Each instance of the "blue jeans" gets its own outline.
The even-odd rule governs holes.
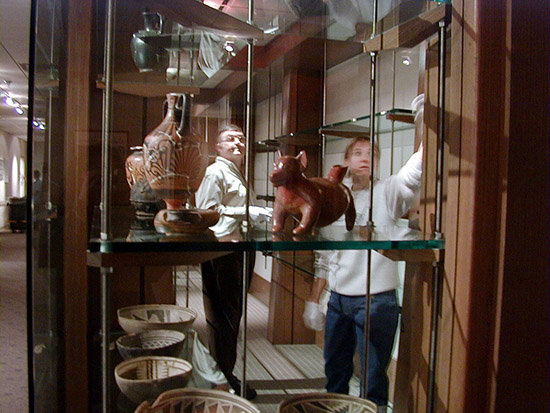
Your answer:
[[[353,362],[354,353],[358,348],[361,360],[363,366],[364,350],[365,296],[347,296],[331,292],[326,319],[324,356],[327,381],[326,388],[328,392],[349,394],[349,382],[353,374],[354,367]],[[398,319],[399,309],[397,305],[395,289],[371,296],[368,366],[368,398],[380,406],[387,406],[388,396],[388,379],[386,371],[390,361]]]

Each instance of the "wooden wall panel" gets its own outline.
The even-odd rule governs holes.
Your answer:
[[[507,106],[503,112],[505,123],[502,145],[507,169],[503,171],[502,216],[501,225],[506,229],[500,247],[498,296],[496,307],[495,347],[488,372],[493,386],[490,403],[490,411],[550,411],[550,364],[548,346],[550,341],[549,286],[550,263],[548,246],[550,225],[549,218],[550,198],[549,194],[550,92],[549,64],[550,60],[550,26],[549,21],[550,5],[548,1],[525,2],[508,0],[506,4],[506,37],[507,59],[504,93]]]
[[[430,337],[433,306],[433,283],[434,269],[431,263],[415,264],[410,262],[406,265],[402,310],[402,331],[400,337],[398,361],[396,371],[394,403],[395,411],[425,411],[427,407],[428,395],[430,348]],[[435,234],[435,226],[438,136],[438,94],[439,62],[437,36],[426,42],[426,53],[425,70],[422,76],[421,90],[425,95],[423,137],[424,155],[422,183],[419,204],[410,211],[409,218],[413,225],[417,225],[426,234]],[[447,67],[447,84],[450,78],[448,67]],[[447,156],[447,144],[445,144],[445,159]],[[445,180],[443,187],[445,197]],[[444,200],[443,212],[446,206]]]
[[[88,227],[85,213],[87,204],[89,117],[91,30],[93,4],[92,0],[69,0],[68,4],[68,25],[67,70],[64,164],[65,187],[64,212],[64,305],[65,341],[64,345],[65,355],[65,407],[67,412],[87,412],[88,408],[87,315],[88,315],[86,250],[88,241]]]

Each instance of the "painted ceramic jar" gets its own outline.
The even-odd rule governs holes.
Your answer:
[[[165,204],[151,188],[146,178],[142,146],[137,146],[129,148],[133,151],[126,159],[125,164],[125,169],[127,181],[130,188],[130,202],[135,208],[137,217],[141,219],[152,219],[159,210],[165,208]]]
[[[208,161],[206,143],[191,129],[191,98],[189,94],[167,94],[167,99],[165,103],[165,116],[162,122],[145,138],[143,148],[146,178],[150,186],[167,204],[167,209],[172,210],[180,209],[197,190],[204,176]]]

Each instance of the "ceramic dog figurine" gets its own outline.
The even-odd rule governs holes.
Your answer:
[[[338,165],[333,166],[327,178],[314,177],[308,179],[303,173],[307,167],[307,157],[305,152],[301,151],[296,157],[290,156],[283,156],[279,151],[279,157],[274,163],[274,168],[269,179],[277,189],[272,219],[272,232],[282,232],[287,217],[291,215],[300,220],[299,225],[292,230],[294,235],[309,233],[314,227],[323,227],[332,223],[345,213],[346,228],[350,232],[353,228],[356,216],[355,208],[351,192],[348,187],[341,183],[348,168]]]

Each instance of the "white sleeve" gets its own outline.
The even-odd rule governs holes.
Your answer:
[[[407,213],[416,200],[420,190],[422,171],[422,157],[420,153],[416,152],[410,158],[404,166],[400,169],[398,173],[388,178],[385,188],[386,207],[391,217],[395,220],[400,218]]]
[[[243,220],[245,216],[245,206],[227,206],[223,204],[224,183],[222,178],[215,174],[210,174],[206,173],[200,186],[196,193],[196,203],[198,208],[203,209],[213,209],[222,215],[229,216],[238,219]]]
[[[329,274],[330,268],[330,264],[329,266],[331,256],[335,253],[331,250],[322,250],[320,251],[314,251],[314,266],[315,276],[318,278],[324,279],[328,281]]]

